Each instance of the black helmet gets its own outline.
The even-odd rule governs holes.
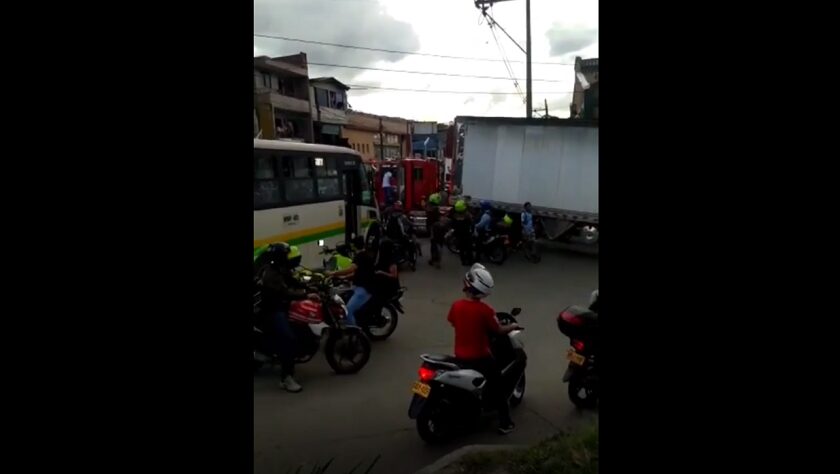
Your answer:
[[[288,258],[290,250],[289,245],[284,242],[271,244],[265,253],[265,256],[269,265],[274,268],[284,268],[288,266]]]

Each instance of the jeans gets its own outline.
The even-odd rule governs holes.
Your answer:
[[[396,201],[396,192],[395,187],[391,186],[383,188],[384,195],[386,204],[386,206],[390,206],[392,204]]]
[[[347,303],[347,322],[351,325],[356,326],[355,314],[363,305],[369,301],[372,296],[365,288],[357,286],[354,290],[354,292]]]
[[[273,316],[271,329],[273,330],[272,339],[274,343],[273,351],[279,357],[281,368],[281,377],[293,376],[295,365],[294,361],[295,349],[295,343],[294,336],[288,318],[288,313],[285,311],[277,311]]]

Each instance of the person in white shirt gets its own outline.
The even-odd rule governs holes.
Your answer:
[[[386,170],[383,176],[382,186],[385,198],[386,206],[392,205],[396,200],[396,190],[392,183],[393,174],[390,171]]]

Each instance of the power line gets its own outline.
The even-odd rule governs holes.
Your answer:
[[[358,66],[342,65],[322,63],[308,61],[308,65],[313,65],[329,67],[345,68],[367,70],[412,74],[433,75],[472,78],[506,80],[511,80],[511,77],[473,75],[422,71],[402,70],[368,67]],[[568,81],[541,79],[533,79],[534,81],[545,82],[552,82],[559,83]],[[523,80],[521,79],[512,78],[515,80]]]
[[[347,84],[347,86],[353,89],[365,89],[410,92],[433,93],[464,94],[479,94],[502,95],[519,95],[519,92],[499,92],[477,91],[453,91],[439,90],[394,88],[364,85],[357,85]],[[555,91],[551,92],[535,92],[535,94],[544,95],[573,94],[575,91]]]
[[[471,60],[475,61],[504,62],[503,60],[498,59],[471,57],[446,55],[383,49],[334,43],[300,39],[282,36],[253,33],[254,37],[280,40],[335,47],[388,53],[424,56],[441,58],[446,59]],[[553,65],[574,66],[573,63],[541,62],[533,61],[532,64]],[[509,61],[517,63],[524,63],[524,61]]]

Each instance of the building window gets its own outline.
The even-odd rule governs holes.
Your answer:
[[[271,77],[270,73],[264,72],[263,71],[262,76],[263,86],[267,88],[271,88]]]
[[[343,91],[329,91],[329,102],[329,107],[334,109],[343,110],[345,109],[346,100],[345,95]]]
[[[316,99],[318,106],[323,107],[329,107],[329,95],[327,90],[319,88],[315,88],[315,93]]]

